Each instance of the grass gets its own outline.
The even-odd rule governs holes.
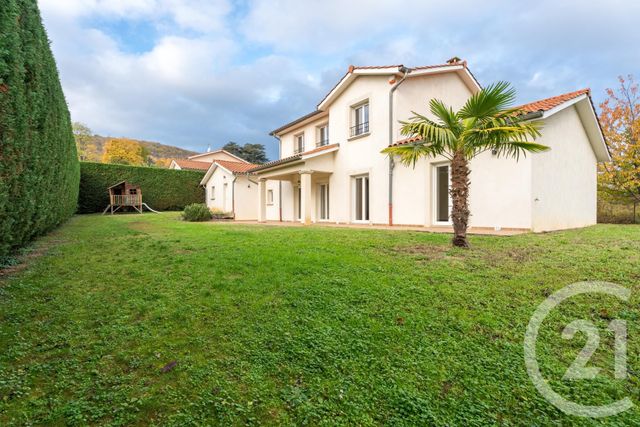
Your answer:
[[[592,420],[565,415],[540,397],[528,378],[523,361],[523,335],[532,312],[550,293],[572,282],[604,279],[633,289],[629,305],[603,296],[582,296],[565,303],[544,324],[537,349],[543,373],[557,392],[580,403],[603,404],[628,395],[636,402],[640,394],[637,290],[640,282],[640,226],[600,226],[558,233],[504,237],[473,236],[471,250],[452,249],[447,235],[355,229],[283,227],[181,222],[177,214],[113,216],[78,216],[36,245],[47,249],[45,254],[31,259],[28,268],[0,281],[0,424],[100,425],[208,425],[212,424],[405,425],[593,425]],[[559,339],[563,326],[577,318],[589,319],[601,327],[601,346],[589,363],[603,368],[597,380],[562,381],[562,375],[586,341],[580,333],[571,341]],[[624,382],[613,378],[612,337],[604,327],[612,317],[628,320],[630,378]],[[609,425],[640,424],[638,407],[600,422]]]

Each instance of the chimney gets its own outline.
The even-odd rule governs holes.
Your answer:
[[[462,61],[460,57],[455,56],[446,61],[446,63],[452,65],[460,63]]]

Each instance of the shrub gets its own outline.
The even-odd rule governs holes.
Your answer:
[[[41,19],[36,0],[2,0],[0,13],[0,257],[4,257],[15,249],[55,227],[72,215],[76,211],[78,192],[79,170],[75,143],[73,138],[69,112],[60,83],[57,69]]]
[[[181,210],[187,205],[205,200],[204,189],[199,184],[205,172],[166,169],[123,165],[86,162],[81,162],[80,194],[78,212],[85,213],[102,212],[109,203],[107,188],[123,180],[141,186],[143,202],[156,210]]]
[[[212,213],[206,205],[201,203],[195,203],[186,206],[182,214],[182,218],[186,221],[196,222],[201,221],[207,221],[212,219]]]

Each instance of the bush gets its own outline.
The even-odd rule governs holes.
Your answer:
[[[206,205],[201,203],[195,203],[186,206],[182,214],[182,218],[186,221],[196,222],[201,221],[207,221],[212,219],[212,213]]]
[[[78,209],[78,213],[87,213],[102,212],[109,203],[107,188],[117,183],[125,180],[141,187],[143,202],[155,210],[181,210],[187,205],[205,200],[204,188],[199,185],[205,172],[166,169],[112,164],[81,162],[80,196]]]
[[[60,224],[76,211],[78,193],[79,167],[68,109],[60,83],[57,69],[41,19],[36,0],[2,0],[0,13],[0,257],[7,256],[10,252]]]

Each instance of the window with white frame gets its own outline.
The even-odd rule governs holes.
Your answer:
[[[329,129],[328,124],[324,124],[326,125],[319,126],[318,129],[318,140],[316,144],[317,147],[328,145],[329,141]]]
[[[210,191],[210,200],[215,200],[215,186],[211,186]]]
[[[269,189],[267,192],[267,204],[269,205],[273,205],[274,201],[274,194],[273,190]]]
[[[302,132],[301,134],[295,135],[294,138],[294,154],[296,154],[304,152],[304,135]]]
[[[369,103],[367,100],[366,102],[356,105],[352,107],[352,125],[350,129],[350,136],[356,136],[365,134],[369,133]]]

